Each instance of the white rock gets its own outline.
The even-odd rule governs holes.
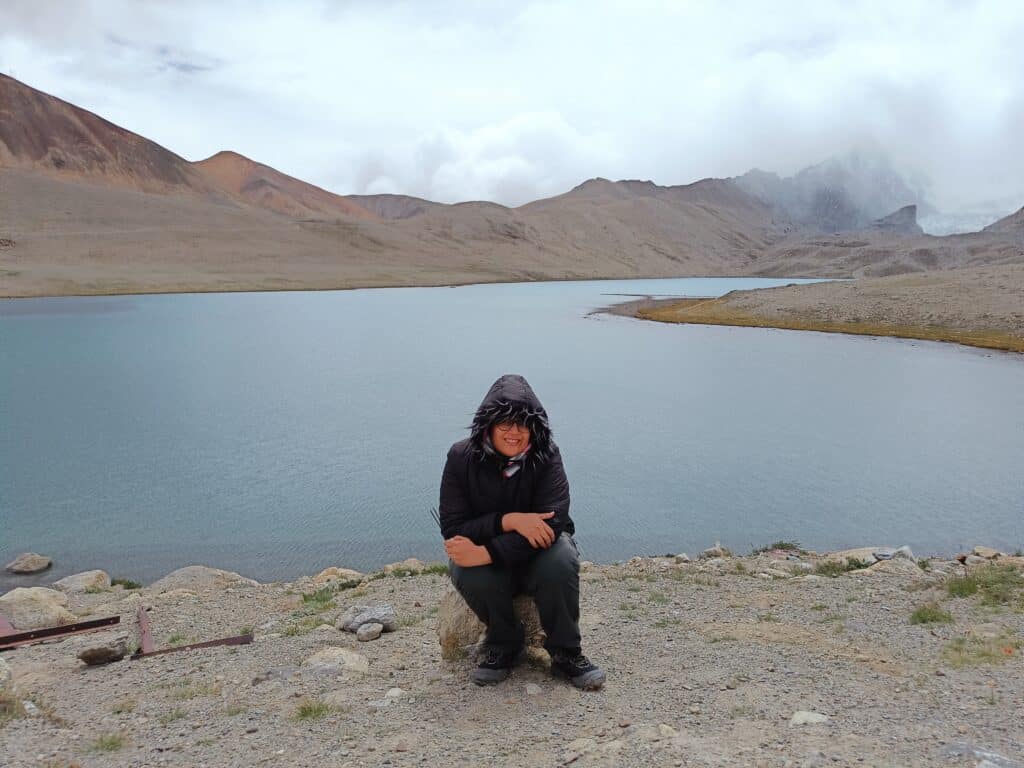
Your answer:
[[[659,724],[658,729],[659,735],[665,738],[670,738],[678,735],[677,730],[670,726],[666,724]]]
[[[199,565],[193,565],[177,569],[150,585],[148,590],[153,593],[158,593],[181,589],[190,590],[198,590],[216,588],[220,589],[235,585],[241,585],[258,586],[257,581],[244,577],[237,573]]]
[[[674,559],[677,564],[679,564],[691,562],[691,558],[685,553],[676,554]]]
[[[0,597],[0,613],[7,617],[16,629],[25,631],[69,624],[78,621],[77,616],[66,609],[68,598],[64,593],[42,587],[14,588]]]
[[[715,545],[701,552],[700,558],[704,560],[718,558],[727,558],[732,556],[731,551],[724,547],[717,541]]]
[[[530,683],[526,685],[525,690],[526,694],[531,696],[538,695],[543,691],[540,686],[534,683]]]
[[[70,594],[83,593],[89,590],[99,590],[111,588],[111,578],[107,573],[101,570],[92,570],[64,577],[52,585],[57,589]]]
[[[365,642],[375,640],[379,638],[384,630],[384,626],[376,622],[371,622],[360,625],[356,631],[356,636],[358,641]]]
[[[828,721],[829,717],[823,714],[811,711],[796,711],[790,719],[789,723],[793,726],[798,726],[824,723]]]
[[[409,558],[403,561],[385,565],[383,570],[385,574],[390,574],[396,571],[411,571],[415,573],[421,572],[425,566],[421,561],[415,558]]]
[[[874,546],[870,547],[864,547],[828,553],[822,558],[828,562],[835,562],[844,564],[851,558],[867,563],[869,565],[878,561],[874,554],[875,551],[879,551],[884,549],[883,547]]]
[[[912,551],[908,546],[902,546],[898,548],[884,547],[873,551],[872,554],[875,559],[880,561],[889,560],[896,558],[900,558],[916,561]]]
[[[11,562],[5,566],[6,570],[12,573],[21,575],[38,573],[52,566],[52,559],[48,557],[32,552],[20,554]]]
[[[365,674],[369,673],[369,660],[366,656],[346,648],[334,647],[328,647],[318,652],[304,661],[303,665],[311,668],[316,671],[334,673],[347,670]]]
[[[387,699],[393,699],[400,698],[406,695],[407,692],[401,688],[393,687],[386,692],[385,697]]]

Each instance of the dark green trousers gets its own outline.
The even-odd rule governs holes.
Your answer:
[[[513,597],[520,594],[530,595],[534,598],[546,637],[545,648],[550,652],[557,650],[574,651],[580,649],[579,614],[579,556],[575,543],[568,533],[562,533],[551,547],[537,551],[526,563],[511,567],[501,567],[493,564],[473,567],[460,567],[449,561],[450,574],[454,585],[480,620],[487,626],[486,644],[516,652],[524,643],[524,629],[513,611]]]

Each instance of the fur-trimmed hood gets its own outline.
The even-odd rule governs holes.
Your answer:
[[[524,424],[530,429],[530,449],[525,460],[526,465],[539,466],[550,459],[554,445],[546,411],[538,398],[524,377],[516,374],[506,374],[497,379],[491,386],[477,410],[470,426],[470,442],[475,454],[482,459],[487,456],[483,446],[484,437],[495,422],[506,420]]]

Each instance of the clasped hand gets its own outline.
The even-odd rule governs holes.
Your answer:
[[[512,512],[504,515],[502,519],[502,529],[508,532],[515,531],[527,539],[533,548],[548,548],[555,542],[555,532],[545,521],[554,517],[555,512],[535,513]]]

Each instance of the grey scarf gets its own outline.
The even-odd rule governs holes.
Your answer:
[[[486,431],[483,435],[482,444],[483,449],[486,454],[494,457],[504,462],[502,473],[505,478],[510,478],[522,468],[524,460],[528,453],[531,447],[528,443],[526,449],[511,458],[499,453],[494,447],[490,436]]]

